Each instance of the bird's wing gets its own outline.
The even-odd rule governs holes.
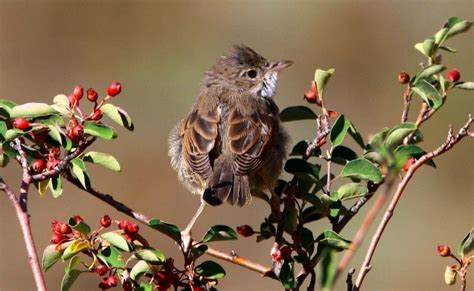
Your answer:
[[[246,175],[254,171],[260,167],[265,159],[266,150],[270,145],[272,135],[277,131],[278,124],[271,112],[258,112],[256,111],[249,115],[244,115],[236,109],[229,114],[228,121],[228,126],[227,137],[230,151],[233,153],[233,165],[234,173],[238,175]]]
[[[218,124],[220,117],[219,110],[200,112],[196,109],[189,114],[184,121],[181,130],[181,134],[183,137],[183,145],[184,143],[183,154],[185,159],[193,171],[205,178],[209,177],[212,173],[211,163],[209,157],[209,153],[213,150],[218,134]]]

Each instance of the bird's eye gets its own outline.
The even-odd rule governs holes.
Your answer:
[[[252,79],[256,78],[257,75],[257,71],[253,69],[251,69],[247,71],[247,76]]]

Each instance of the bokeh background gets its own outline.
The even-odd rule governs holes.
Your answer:
[[[247,44],[270,59],[292,59],[296,63],[281,74],[276,100],[280,107],[304,103],[302,97],[316,68],[337,68],[326,91],[328,106],[349,116],[366,138],[381,128],[399,122],[404,87],[397,83],[398,71],[415,72],[423,58],[412,46],[436,32],[447,17],[455,15],[474,20],[474,1],[163,1],[1,1],[0,5],[0,98],[9,98],[19,103],[31,101],[48,102],[58,93],[70,93],[76,84],[99,89],[102,94],[109,82],[117,80],[123,83],[123,93],[113,101],[128,110],[137,126],[134,133],[119,129],[119,139],[112,142],[99,141],[93,149],[111,153],[119,159],[123,168],[122,173],[115,173],[93,166],[89,167],[96,188],[112,194],[118,199],[150,216],[185,226],[199,203],[199,197],[191,196],[178,182],[167,158],[167,136],[173,125],[188,112],[196,94],[204,71],[233,44]],[[465,140],[452,151],[436,159],[439,169],[425,168],[418,172],[404,195],[374,257],[373,268],[366,280],[366,290],[455,290],[444,285],[443,274],[447,261],[436,254],[437,243],[446,243],[455,248],[466,232],[473,226],[474,158],[474,142]],[[93,224],[105,213],[119,219],[124,217],[112,208],[71,186],[66,186],[63,194],[58,200],[31,192],[30,209],[34,234],[40,254],[51,238],[50,223],[53,219],[64,220],[77,213]],[[5,195],[0,196],[0,290],[34,290],[33,283],[14,211]],[[449,124],[460,127],[474,108],[473,92],[454,90],[444,108],[423,129],[426,139],[423,145],[427,150],[436,147],[444,140]],[[242,225],[249,224],[257,227],[268,211],[262,201],[255,200],[250,206],[241,209],[228,206],[207,209],[195,227],[194,234],[197,238],[214,224]],[[223,262],[228,276],[217,285],[223,290],[279,290],[282,286],[276,281],[262,278],[257,274]],[[446,54],[445,61],[448,67],[458,66],[464,80],[474,80],[474,39],[471,31],[451,40],[450,45],[460,50],[457,54]],[[251,258],[260,263],[269,264],[270,240],[256,245],[252,238],[215,244],[218,248]],[[144,235],[157,247],[180,261],[176,247],[164,236],[142,227]],[[308,121],[287,125],[294,141],[313,138],[314,125]],[[50,290],[59,290],[64,265],[58,264],[45,274]],[[96,275],[86,274],[78,279],[73,290],[94,290],[100,280]],[[19,168],[12,164],[0,173],[13,186],[18,187]],[[342,234],[351,239],[363,217],[353,220]],[[368,244],[367,237],[350,266],[359,267]],[[317,234],[328,225],[315,223],[310,226]],[[336,290],[346,290],[342,279]],[[474,276],[468,277],[472,288]]]

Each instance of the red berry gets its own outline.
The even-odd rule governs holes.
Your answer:
[[[245,237],[249,237],[253,235],[255,233],[251,226],[247,225],[241,225],[243,226],[239,226],[236,228],[238,233],[242,236]]]
[[[102,227],[108,227],[110,226],[112,221],[109,215],[105,215],[100,219],[100,223]]]
[[[92,102],[96,102],[98,98],[98,94],[93,88],[89,88],[87,91],[87,99]]]
[[[134,235],[126,233],[123,234],[123,235],[126,240],[130,243],[132,243],[135,239]]]
[[[286,245],[284,246],[280,249],[282,259],[285,259],[290,257],[292,250],[290,246]]]
[[[47,137],[49,132],[47,131],[49,130],[40,130],[42,131],[38,131],[30,133],[32,138],[36,141],[38,141],[43,142]]]
[[[308,103],[321,105],[321,101],[320,101],[317,87],[315,81],[311,81],[311,89],[309,90],[305,93],[304,98]]]
[[[118,225],[119,229],[121,229],[125,231],[127,227],[130,222],[126,220],[121,220],[123,221],[120,221]]]
[[[51,170],[55,168],[60,162],[60,160],[56,159],[51,159],[53,160],[48,160],[46,167],[49,170]]]
[[[30,124],[28,120],[24,118],[20,117],[19,118],[15,118],[13,122],[13,127],[24,131],[29,129],[30,128]]]
[[[67,224],[65,223],[61,223],[60,226],[59,230],[61,234],[70,234],[72,231],[71,227]]]
[[[59,234],[62,235],[61,228],[61,226],[62,222],[55,220],[52,223],[52,229],[55,234]]]
[[[103,114],[101,110],[100,109],[96,109],[93,113],[89,118],[91,120],[96,121],[100,120],[103,116]]]
[[[449,81],[453,82],[457,82],[460,78],[460,73],[458,69],[454,68],[455,69],[451,69],[448,73],[447,76]]]
[[[282,254],[280,249],[278,249],[271,254],[273,261],[279,261],[283,259]]]
[[[107,277],[103,278],[99,284],[99,288],[105,289],[109,289],[113,287],[117,286],[118,282],[118,278],[113,275],[111,275]]]
[[[81,124],[77,124],[69,130],[67,134],[70,139],[75,142],[78,142],[83,135],[84,133],[84,129],[82,125]]]
[[[76,85],[74,89],[73,94],[78,101],[83,97],[83,95],[84,91],[82,86],[78,85]]]
[[[438,245],[437,250],[440,256],[445,257],[449,256],[451,255],[451,251],[449,247],[446,245]]]
[[[78,224],[83,221],[83,218],[79,215],[74,215],[74,217],[73,217],[76,222],[76,224]]]
[[[65,238],[64,235],[55,233],[51,239],[51,243],[56,244],[58,244]]]
[[[136,224],[131,222],[127,225],[126,229],[124,229],[125,232],[132,235],[138,233],[139,229],[139,226]]]
[[[410,81],[410,77],[408,73],[404,72],[400,72],[398,76],[398,80],[400,84],[406,84]]]
[[[74,108],[73,109],[79,106],[79,99],[73,94],[72,94],[68,96],[69,104],[70,108]]]
[[[43,171],[46,168],[47,164],[45,160],[41,158],[40,159],[36,159],[32,164],[32,167],[34,171],[38,173]]]
[[[403,172],[404,171],[408,171],[412,165],[416,162],[416,159],[413,157],[410,158],[406,161],[402,167]]]
[[[113,97],[121,93],[121,84],[118,82],[114,82],[110,84],[107,89],[107,94],[111,97]]]
[[[106,274],[109,269],[106,265],[102,264],[100,265],[96,268],[95,268],[94,272],[98,274],[100,276],[102,276]]]

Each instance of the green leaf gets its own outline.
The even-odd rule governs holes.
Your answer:
[[[54,198],[58,198],[61,194],[62,196],[62,185],[60,176],[58,176],[50,179],[48,186]]]
[[[91,232],[91,229],[89,225],[82,220],[81,219],[78,223],[77,221],[74,217],[70,217],[72,218],[69,218],[68,223],[72,229],[79,231],[82,234],[86,236]]]
[[[457,50],[453,48],[446,46],[441,46],[438,48],[448,52],[455,53],[457,52]]]
[[[394,128],[392,128],[388,134],[386,139],[385,142],[386,147],[390,150],[392,150],[402,143],[405,138],[406,137],[417,129],[417,127],[415,123],[410,122],[407,122],[396,125]]]
[[[113,232],[109,232],[101,234],[100,237],[111,244],[113,246],[120,250],[128,252],[132,251],[131,250],[130,246],[127,241],[122,235],[115,231],[111,231]]]
[[[326,230],[317,237],[315,241],[319,243],[320,245],[324,246],[328,246],[338,251],[341,251],[345,249],[349,248],[351,241],[345,239],[335,232],[331,230]]]
[[[445,70],[447,68],[446,67],[442,65],[438,65],[434,64],[436,65],[431,65],[424,68],[418,73],[415,79],[414,83],[416,84],[419,80],[428,78]]]
[[[296,121],[301,120],[313,120],[317,118],[317,115],[309,108],[305,106],[290,106],[281,111],[279,115],[282,122]]]
[[[286,218],[284,222],[284,231],[290,234],[294,233],[296,231],[298,224],[298,210],[295,208],[297,207],[290,207],[288,210],[288,212]]]
[[[319,176],[320,166],[315,164],[312,164],[306,161],[301,159],[294,158],[286,161],[284,168],[286,172],[293,174],[300,173],[305,173],[310,175],[316,178],[316,180]]]
[[[46,247],[43,252],[42,263],[42,268],[43,272],[45,272],[49,269],[61,258],[64,251],[64,248],[62,248],[56,244],[51,244]]]
[[[210,279],[212,280],[221,278],[225,276],[226,274],[224,269],[218,264],[212,261],[206,261],[195,267],[194,272],[195,270],[196,274],[205,278]]]
[[[0,120],[0,142],[3,142],[5,139],[5,135],[8,129],[6,123],[6,122],[1,119]]]
[[[10,160],[9,156],[3,153],[4,154],[0,154],[0,167],[6,167],[8,164]]]
[[[363,158],[353,160],[347,163],[342,170],[341,174],[342,176],[373,181],[373,182],[378,183],[382,181],[382,176],[380,172],[376,166],[368,160]]]
[[[337,190],[335,198],[340,200],[342,201],[360,197],[365,195],[369,192],[366,186],[358,183],[349,183],[344,185],[343,185]]]
[[[47,104],[43,103],[38,103],[33,102],[15,106],[11,109],[10,116],[12,118],[20,117],[29,118],[58,114],[58,112],[53,108]]]
[[[451,28],[456,24],[462,21],[463,21],[463,19],[459,17],[455,16],[451,16],[453,17],[448,18],[446,22],[444,23],[443,27],[446,28],[450,29]]]
[[[279,278],[285,290],[294,288],[295,281],[294,274],[293,264],[286,260],[283,264],[280,271]]]
[[[434,37],[435,39],[435,44],[439,45],[445,41],[447,37],[449,29],[447,28],[443,28],[437,32]]]
[[[336,69],[332,68],[326,71],[318,69],[315,71],[314,80],[316,83],[317,88],[320,95],[322,95],[326,85],[333,73],[334,75],[335,70]]]
[[[369,144],[372,149],[376,149],[380,144],[382,144],[386,137],[389,130],[387,127],[385,127],[375,134],[369,139]]]
[[[427,153],[424,150],[418,146],[414,145],[402,145],[397,148],[395,152],[396,154],[397,155],[407,157],[405,158],[413,157],[417,159]],[[436,168],[436,165],[432,159],[428,160],[423,164]]]
[[[102,262],[106,264],[110,267],[124,268],[125,267],[125,263],[124,259],[116,248],[112,246],[108,246],[99,252],[97,256],[101,259]]]
[[[330,137],[331,142],[333,147],[340,145],[343,141],[345,137],[348,132],[361,147],[364,148],[364,142],[362,138],[350,120],[343,115],[340,115],[337,119],[333,126],[331,130]]]
[[[439,108],[442,104],[442,97],[436,88],[425,80],[420,80],[415,86],[411,88],[411,90],[422,98],[428,105],[434,109],[435,109]]]
[[[454,86],[455,88],[467,90],[474,90],[474,82],[459,82],[461,83],[456,83]]]
[[[423,43],[423,51],[426,57],[431,57],[433,53],[436,46],[434,38],[427,38],[429,39],[425,39]]]
[[[303,227],[302,230],[302,238],[301,243],[302,247],[308,252],[309,256],[310,254],[311,256],[314,251],[314,246],[315,248],[313,232],[309,229],[305,227]]]
[[[139,288],[138,286],[137,291],[152,291],[153,289],[153,285],[151,283],[145,282],[141,282]]]
[[[57,111],[62,115],[64,116],[68,116],[70,115],[69,108],[69,101],[67,96],[62,94],[58,94],[60,95],[56,95],[53,100],[54,104],[51,107],[55,109]]]
[[[48,125],[48,129],[49,129],[48,135],[54,140],[57,141],[60,145],[64,145],[62,143],[62,137],[59,130],[54,126],[50,125]]]
[[[59,115],[48,115],[50,116],[39,117],[35,118],[34,121],[36,123],[41,123],[45,125],[54,125],[52,126],[60,125],[64,125],[64,119]]]
[[[0,99],[0,114],[4,115],[6,118],[10,119],[10,117],[11,109],[16,106],[16,105],[17,104],[12,101],[4,99]]]
[[[84,163],[81,159],[77,158],[71,160],[72,173],[80,182],[84,189],[90,189],[91,185],[90,183],[90,179],[87,173],[86,168]]]
[[[126,111],[121,108],[109,103],[108,103],[104,105],[99,109],[103,112],[103,113],[115,122],[120,125],[131,131],[135,130],[134,129],[134,126],[132,122],[130,117]]]
[[[189,259],[193,261],[195,261],[196,260],[206,252],[208,248],[208,246],[203,244],[198,244],[200,245],[195,246],[191,249]]]
[[[149,221],[148,225],[153,228],[157,230],[171,238],[179,244],[181,244],[181,233],[179,228],[175,225],[168,223],[165,222],[155,218],[154,218]]]
[[[150,267],[146,261],[142,260],[141,260],[137,262],[131,270],[130,273],[130,278],[133,280],[137,280],[138,276],[145,273],[151,273],[152,271]]]
[[[211,227],[204,236],[202,240],[203,243],[215,241],[235,240],[238,239],[237,233],[231,228],[225,225],[216,225],[212,227]]]
[[[113,139],[117,137],[115,130],[111,127],[108,126],[101,123],[89,122],[85,122],[84,127],[84,133],[90,135],[102,138],[108,140],[109,140]]]
[[[293,147],[293,148],[290,154],[290,156],[298,156],[296,155],[304,156],[309,145],[309,142],[304,140],[303,140],[299,142]],[[321,153],[321,151],[319,147],[316,147],[311,154],[311,156],[319,156]]]
[[[77,239],[71,243],[64,251],[62,255],[63,262],[69,259],[81,251],[88,248],[89,246],[87,241],[81,239]]]
[[[458,249],[458,254],[461,256],[469,256],[470,254],[474,249],[474,229],[471,229],[465,236],[461,242]]]
[[[4,142],[9,142],[15,139],[16,138],[21,136],[25,134],[26,132],[23,131],[18,129],[10,129],[5,132],[4,139],[5,139]]]
[[[415,49],[416,49],[422,53],[422,54],[426,56],[423,46],[423,43],[417,43],[414,45]]]
[[[104,153],[92,151],[87,153],[83,156],[83,161],[92,163],[104,166],[106,168],[117,172],[121,171],[120,165],[118,161],[111,155]]]
[[[75,281],[79,276],[82,272],[82,271],[76,269],[72,269],[64,274],[61,284],[61,291],[68,291],[71,287]]]
[[[448,38],[449,38],[460,33],[468,31],[472,25],[472,22],[465,20],[458,22],[452,26],[449,30],[447,37]]]
[[[344,165],[349,161],[356,159],[358,157],[356,153],[349,148],[342,145],[338,145],[332,149],[331,156],[331,161],[337,164]]]
[[[325,247],[321,251],[321,268],[320,272],[321,280],[321,285],[323,286],[324,290],[328,290],[333,284],[335,277],[337,266],[337,262],[336,253],[333,249]]]
[[[160,250],[151,248],[145,248],[135,252],[131,257],[131,259],[138,259],[146,261],[150,263],[155,264],[162,262],[164,262],[166,258],[165,256]]]

